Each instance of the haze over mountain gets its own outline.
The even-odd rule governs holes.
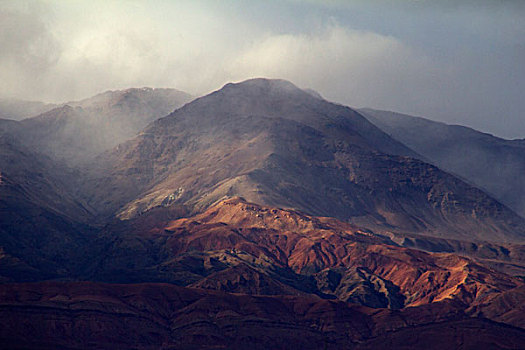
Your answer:
[[[13,99],[7,99],[3,98],[5,99],[0,99],[0,118],[5,119],[20,120],[34,116],[43,113],[52,109],[57,106],[54,104],[47,104],[42,102],[34,101],[28,101]]]
[[[133,135],[151,121],[168,113],[192,97],[175,89],[154,89],[144,88],[121,91],[109,91],[91,98],[57,107],[38,116],[18,121],[0,119],[0,200],[1,204],[0,245],[2,252],[1,275],[3,279],[28,280],[69,276],[76,274],[86,266],[84,258],[90,259],[88,252],[93,252],[96,229],[89,226],[94,210],[75,195],[83,172],[74,166]]]
[[[463,126],[445,124],[418,117],[414,117],[397,113],[367,109],[360,110],[370,121],[397,140],[403,143],[434,164],[442,169],[458,175],[486,191],[525,218],[525,152],[525,139],[507,140]]]
[[[522,275],[525,270],[525,220],[476,187],[423,161],[425,157],[383,132],[356,110],[324,100],[321,95],[283,80],[255,79],[229,85],[169,112],[187,96],[175,90],[135,89],[100,94],[89,100],[71,103],[22,121],[0,120],[0,282],[0,346],[38,348],[132,346],[139,348],[206,348],[220,344],[241,349],[293,344],[306,348],[376,348],[387,341],[391,349],[404,348],[409,332],[423,335],[409,344],[432,349],[437,344],[455,347],[462,345],[513,349],[525,340],[525,317],[519,312],[525,291]]]
[[[78,174],[46,157],[31,150],[10,134],[13,127],[18,127],[17,122],[0,120],[0,276],[0,280],[37,280],[60,277],[72,273],[71,268],[82,264],[82,255],[90,246],[88,242],[93,231],[85,224],[91,217],[91,213],[73,194]]]
[[[137,88],[120,91],[109,91],[81,101],[69,102],[39,115],[21,121],[18,136],[26,145],[55,159],[64,161],[71,165],[77,165],[133,136],[152,121],[169,113],[192,99],[190,95],[174,89],[165,89]]]
[[[0,41],[0,96],[58,102],[74,100],[103,91],[136,86],[175,87],[199,97],[229,82],[261,76],[287,79],[301,86],[313,88],[330,100],[357,107],[372,106],[469,126],[505,137],[524,137],[525,81],[523,39],[525,32],[525,4],[520,0],[404,1],[317,0],[247,1],[226,4],[212,0],[188,1],[107,2],[103,1],[16,0],[3,2],[0,17],[1,28]]]
[[[172,1],[124,1],[0,0],[0,349],[38,350],[127,349],[239,349],[337,349],[362,350],[523,349],[525,342],[525,194],[524,174],[525,100],[525,1],[471,0],[364,1],[360,0]],[[436,121],[466,125],[454,126],[379,111],[355,109],[365,106],[423,116]],[[506,140],[467,127],[517,140]]]
[[[525,220],[480,190],[437,168],[416,159],[415,152],[393,139],[369,122],[359,113],[347,107],[331,103],[304,91],[285,81],[261,79],[254,79],[236,84],[228,84],[220,90],[191,102],[168,116],[153,123],[135,138],[121,145],[97,160],[100,168],[86,184],[86,191],[94,194],[86,198],[90,205],[99,209],[102,216],[116,212],[121,219],[129,219],[158,206],[185,205],[192,211],[200,211],[225,196],[239,195],[252,202],[299,209],[314,215],[331,216],[372,227],[385,228],[453,238],[511,241],[523,240]]]

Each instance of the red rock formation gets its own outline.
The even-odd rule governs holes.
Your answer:
[[[295,211],[269,208],[248,203],[238,197],[220,202],[205,212],[190,218],[178,220],[166,225],[167,243],[174,255],[189,251],[230,250],[245,252],[259,259],[267,259],[272,263],[292,268],[297,274],[314,273],[327,269],[342,268],[361,268],[398,286],[406,297],[406,306],[413,306],[453,298],[469,303],[482,299],[489,300],[491,293],[512,289],[522,284],[520,280],[489,269],[466,258],[447,253],[431,254],[416,250],[398,247],[387,239],[356,227],[333,219],[312,217]]]

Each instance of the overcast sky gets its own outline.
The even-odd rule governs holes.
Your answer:
[[[262,76],[287,79],[304,88],[313,88],[330,100],[356,107],[370,107],[397,111],[452,123],[458,123],[509,138],[525,138],[525,0],[435,0],[301,1],[297,0],[231,1],[120,1],[96,0],[44,1],[0,0],[0,96],[59,102],[87,97],[106,90],[133,87],[173,87],[198,96],[219,88],[227,82]]]

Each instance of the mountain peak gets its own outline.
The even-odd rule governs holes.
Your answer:
[[[289,81],[281,79],[254,78],[236,83],[229,83],[225,85],[220,90],[216,91],[221,95],[241,96],[260,99],[264,97],[275,98],[286,96],[288,98],[293,97],[295,98],[310,99],[312,95],[298,87]]]
[[[283,79],[256,78],[251,79],[246,80],[236,83],[228,83],[222,88],[229,88],[236,87],[249,88],[272,89],[279,89],[298,90],[302,90],[291,82]]]
[[[444,233],[461,239],[479,232],[490,232],[490,239],[500,238],[510,241],[522,240],[524,221],[481,192],[430,165],[410,157],[413,152],[374,126],[360,114],[350,108],[319,99],[283,80],[252,79],[244,82],[226,85],[222,89],[187,104],[166,117],[159,119],[138,136],[114,152],[107,154],[106,163],[111,165],[110,173],[114,175],[104,188],[98,185],[91,204],[106,213],[117,210],[117,217],[127,220],[158,206],[183,205],[197,212],[226,196],[241,196],[250,202],[282,208],[293,208],[312,215],[334,217],[372,228],[379,227],[397,228],[406,232],[427,232],[438,237]]]
[[[312,89],[307,88],[303,90],[288,80],[280,79],[258,78],[253,78],[237,83],[229,83],[223,86],[223,87],[220,91],[233,91],[238,89],[242,89],[242,91],[252,91],[258,94],[283,95],[295,94],[305,97],[314,97],[322,100],[324,99],[320,93]]]
[[[192,99],[191,95],[176,89],[168,88],[159,88],[144,87],[140,88],[130,88],[122,90],[109,90],[91,97],[78,101],[68,102],[74,106],[79,106],[85,108],[110,108],[116,105],[122,104],[125,99],[130,98],[140,100],[147,104],[166,104],[166,101],[178,101],[188,102]],[[166,111],[166,114],[172,111],[174,107]],[[173,103],[178,107],[182,103]]]

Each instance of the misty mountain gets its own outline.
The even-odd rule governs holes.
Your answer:
[[[36,101],[29,101],[14,99],[0,98],[0,118],[5,119],[20,120],[34,116],[43,113],[52,109],[58,105],[52,104],[47,104],[42,102]]]
[[[151,122],[172,112],[184,104],[192,100],[192,96],[186,93],[175,89],[163,88],[132,88],[124,90],[108,91],[80,101],[66,103],[73,107],[79,107],[88,112],[100,127],[109,127],[115,138],[122,141],[133,136]]]
[[[384,131],[420,154],[442,169],[458,175],[472,183],[482,188],[525,218],[525,152],[525,140],[507,140],[463,126],[446,124],[422,118],[392,112],[364,109],[360,111],[372,122]]]
[[[78,175],[49,158],[34,152],[23,145],[17,139],[7,132],[11,127],[16,126],[17,122],[0,120],[0,276],[0,280],[39,280],[49,278],[55,278],[73,273],[70,267],[81,265],[83,255],[91,246],[88,242],[93,231],[85,223],[91,219],[91,212],[72,195]]]
[[[89,265],[83,259],[91,259],[87,254],[94,247],[93,243],[98,229],[89,226],[93,210],[75,195],[83,172],[70,167],[77,165],[134,134],[151,121],[168,113],[190,99],[189,95],[172,89],[152,89],[144,88],[107,92],[86,100],[57,107],[34,117],[18,121],[0,119],[0,126],[0,247],[1,253],[0,276],[7,279],[30,280],[71,276]]]
[[[467,128],[349,107],[373,106],[422,111],[423,115],[445,122],[453,119],[504,138],[524,138],[525,129],[525,1],[386,1],[114,1],[0,0],[0,349],[33,350],[133,349],[138,350],[292,350],[525,349],[525,140],[505,140]]]
[[[298,209],[314,215],[335,217],[378,229],[397,230],[457,238],[511,241],[523,239],[525,221],[510,210],[478,189],[453,176],[415,158],[417,154],[376,127],[359,113],[347,107],[331,103],[304,91],[285,81],[255,79],[236,84],[228,84],[220,90],[196,100],[151,124],[135,138],[102,155],[92,167],[93,171],[84,188],[86,201],[100,210],[98,214],[103,217],[116,213],[120,219],[133,218],[153,208],[180,204],[197,213],[225,196],[241,196],[252,202],[274,206]]]
[[[118,345],[142,348],[187,344],[199,349],[239,341],[239,349],[253,343],[267,345],[268,334],[275,336],[277,348],[289,341],[307,348],[354,346],[377,348],[379,343],[404,340],[414,329],[426,336],[413,343],[429,349],[428,338],[453,348],[465,344],[514,348],[524,340],[525,319],[519,309],[525,294],[523,279],[491,269],[478,261],[520,274],[524,251],[518,243],[524,241],[524,220],[482,191],[424,161],[423,156],[386,134],[355,110],[323,100],[321,96],[281,80],[254,79],[225,87],[187,104],[161,119],[153,116],[155,100],[150,107],[135,88],[132,93],[102,94],[91,100],[65,105],[24,121],[0,120],[0,283],[1,346],[24,344],[31,348],[43,338],[49,348]],[[109,137],[111,127],[133,133],[146,117],[154,119],[142,132],[94,157],[88,158],[125,135]],[[446,249],[467,252],[473,259],[449,253]],[[427,253],[428,245],[448,252]],[[494,341],[494,334],[504,333],[503,340]],[[136,328],[130,339],[129,327]]]
[[[18,137],[29,147],[58,160],[62,160],[71,165],[77,165],[133,136],[151,122],[156,119],[166,115],[192,99],[190,95],[174,89],[160,89],[142,88],[140,89],[129,89],[121,91],[109,91],[81,101],[67,103],[34,117],[22,120],[18,132]]]

